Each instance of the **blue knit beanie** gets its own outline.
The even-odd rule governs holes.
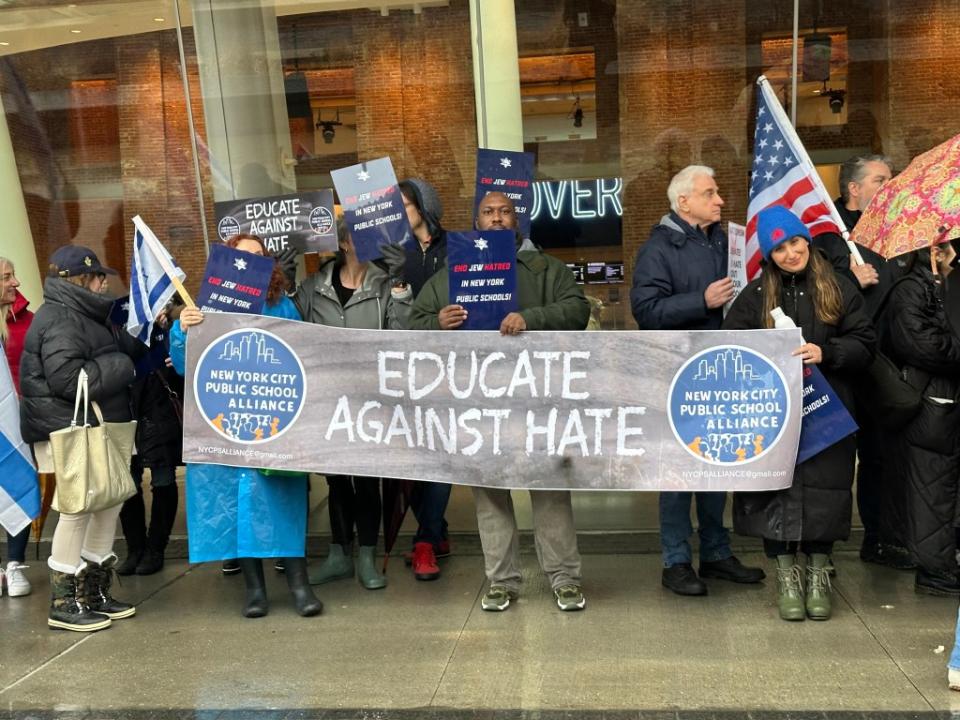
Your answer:
[[[796,236],[801,236],[811,243],[811,237],[807,228],[800,219],[785,207],[777,205],[764,209],[759,213],[757,223],[757,233],[760,250],[764,259],[769,261],[772,251],[782,243]]]

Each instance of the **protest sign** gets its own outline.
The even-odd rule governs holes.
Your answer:
[[[815,365],[804,366],[803,376],[803,404],[801,429],[797,459],[797,465],[857,431],[858,426],[822,373]]]
[[[197,305],[203,312],[259,313],[264,305],[275,261],[271,258],[240,251],[220,244],[211,246]]]
[[[736,298],[749,281],[746,268],[746,227],[730,222],[728,226],[728,276],[733,282],[734,296],[724,307],[723,312],[725,317]]]
[[[447,260],[449,276],[450,303],[463,306],[469,315],[460,329],[469,330],[497,330],[505,316],[519,308],[516,292],[516,237],[513,231],[473,231],[465,233],[447,232]]]
[[[502,192],[513,201],[517,215],[518,229],[525,238],[530,237],[531,218],[534,196],[533,184],[534,166],[534,157],[532,153],[480,148],[477,153],[476,191],[474,205],[474,216],[483,197],[490,192]]]
[[[220,314],[191,329],[187,374],[193,387],[185,410],[184,459],[190,462],[428,480],[503,488],[725,491],[781,489],[791,484],[800,428],[801,362],[790,354],[801,339],[797,330],[706,332],[529,332],[516,337],[487,332],[353,330],[264,317]]]
[[[402,198],[390,158],[381,158],[330,172],[341,203],[358,259],[364,262],[382,257],[379,248],[383,244],[399,244],[411,233]]]
[[[253,234],[261,238],[269,252],[276,254],[291,246],[303,252],[332,252],[337,250],[337,239],[332,189],[323,189],[318,191],[260,198],[252,198],[219,202],[215,203],[218,234],[222,242],[239,233]]]

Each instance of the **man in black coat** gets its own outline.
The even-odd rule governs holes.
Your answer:
[[[900,531],[893,517],[885,517],[883,510],[889,492],[883,480],[882,439],[879,427],[869,413],[861,411],[856,414],[860,429],[857,435],[858,457],[856,481],[858,510],[864,529],[864,538],[860,553],[861,560],[901,569],[911,569],[915,566],[903,544]],[[814,237],[813,245],[823,250],[837,272],[850,280],[863,296],[868,316],[874,320],[882,302],[900,273],[896,262],[888,262],[880,255],[862,246],[857,246],[865,264],[856,263],[845,241],[839,235],[828,233]],[[848,230],[852,231],[876,193],[892,176],[892,160],[882,155],[853,156],[842,164],[839,179],[840,197],[835,200],[835,205]]]
[[[631,307],[638,327],[649,330],[715,330],[721,327],[724,305],[734,297],[733,282],[727,275],[727,238],[720,224],[722,202],[712,168],[692,164],[679,172],[670,182],[667,193],[672,210],[652,230],[650,238],[640,247],[635,261],[631,294]],[[662,584],[679,595],[707,595],[707,588],[701,577],[723,579],[741,583],[758,583],[766,576],[762,569],[745,567],[733,555],[723,521],[726,493],[695,493],[700,536],[700,577],[692,568],[690,505],[694,492],[661,492],[659,502],[663,564]]]

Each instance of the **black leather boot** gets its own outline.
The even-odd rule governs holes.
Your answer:
[[[244,578],[246,590],[246,599],[242,614],[248,618],[257,618],[266,616],[268,612],[268,606],[262,562],[259,558],[240,558],[238,561]]]
[[[137,493],[125,501],[120,512],[120,518],[122,530],[127,547],[127,555],[123,562],[116,567],[117,574],[123,576],[133,575],[142,558],[146,542],[145,508],[142,489],[138,488]]]
[[[290,591],[295,603],[296,610],[302,617],[309,617],[321,614],[323,609],[323,604],[314,594],[310,586],[307,576],[307,566],[305,557],[287,558],[285,562],[285,573]]]
[[[153,488],[150,526],[146,541],[146,546],[140,562],[136,567],[136,575],[150,575],[160,571],[164,565],[164,554],[175,519],[178,506],[178,487],[174,485]]]

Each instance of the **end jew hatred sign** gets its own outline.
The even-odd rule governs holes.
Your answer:
[[[467,311],[467,319],[460,329],[466,330],[497,330],[506,315],[517,310],[519,306],[516,291],[516,237],[513,231],[494,231],[486,232],[475,231],[464,233],[447,232],[447,260],[449,276],[450,303],[463,306]]]
[[[800,428],[801,363],[789,355],[801,340],[798,330],[711,332],[535,332],[507,338],[493,332],[351,330],[257,316],[234,316],[214,315],[191,330],[187,376],[193,380],[185,411],[184,458],[190,462],[375,476],[387,471],[392,477],[507,488],[658,490],[772,490],[791,485]]]
[[[291,246],[303,252],[332,252],[337,250],[337,237],[333,211],[333,190],[327,189],[307,193],[219,202],[215,203],[218,234],[222,242],[234,235],[243,233],[256,235],[262,239],[270,253],[278,253]]]
[[[531,218],[534,196],[533,184],[534,164],[534,157],[531,153],[480,148],[477,155],[477,169],[474,217],[483,197],[490,192],[501,192],[511,199],[515,207],[520,233],[526,238],[530,237]]]
[[[204,279],[196,304],[205,312],[259,313],[264,306],[275,261],[271,258],[240,251],[225,245],[213,245],[205,268]]]
[[[396,177],[389,158],[381,158],[330,172],[341,203],[358,259],[363,262],[381,257],[380,246],[384,244],[400,244],[411,232]]]

